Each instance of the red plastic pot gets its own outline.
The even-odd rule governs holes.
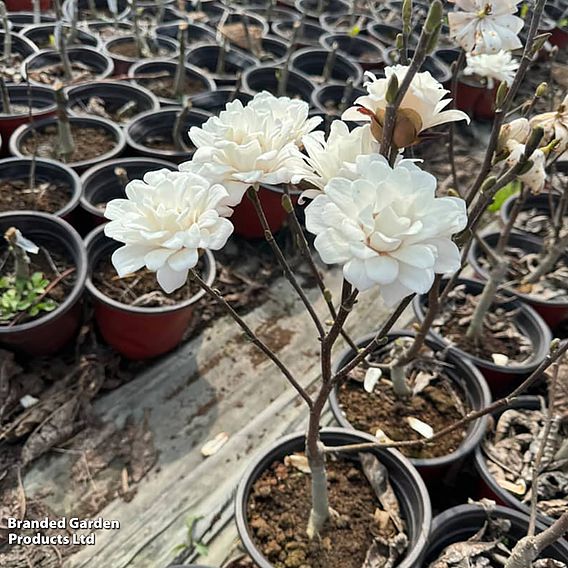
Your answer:
[[[469,83],[461,79],[458,83],[456,98],[457,108],[478,119],[485,119],[490,120],[494,118],[495,114],[495,100],[497,87],[490,89]]]
[[[30,356],[38,356],[53,355],[66,345],[76,334],[81,323],[82,309],[80,301],[83,294],[87,272],[87,258],[83,243],[78,233],[65,221],[55,216],[38,212],[18,212],[0,213],[0,235],[11,227],[15,227],[39,246],[44,245],[55,244],[63,249],[73,261],[76,269],[74,273],[75,283],[67,298],[54,310],[34,320],[12,326],[0,326],[0,344],[14,350]],[[0,251],[6,245],[3,238],[0,243]]]
[[[455,347],[442,335],[432,329],[429,334],[435,339],[442,342],[449,350],[454,351],[462,358],[470,360],[483,374],[494,398],[500,398],[513,390],[538,367],[547,355],[552,337],[547,325],[533,309],[517,298],[511,296],[511,300],[507,304],[507,309],[516,310],[515,321],[516,325],[532,343],[532,355],[521,364],[513,366],[509,365],[498,365],[493,362],[470,354],[462,349]],[[427,294],[415,298],[413,306],[416,317],[420,323],[423,321],[427,307]],[[457,284],[464,284],[468,293],[479,295],[483,289],[484,284],[478,281],[467,279],[459,279]],[[445,284],[447,280],[442,283],[442,289]]]
[[[127,305],[107,297],[95,287],[90,276],[95,266],[102,256],[111,254],[121,244],[105,236],[103,225],[92,231],[85,239],[89,266],[86,282],[86,286],[93,299],[96,320],[98,328],[105,341],[125,357],[136,360],[149,359],[167,353],[176,347],[181,341],[193,316],[194,304],[205,294],[202,290],[186,301],[177,305],[154,308],[147,308]],[[208,251],[204,251],[205,269],[203,278],[210,286],[214,282],[216,269],[213,255]]]
[[[561,301],[545,300],[529,294],[524,294],[512,291],[514,295],[533,308],[542,318],[547,325],[553,330],[559,327],[568,320],[568,301]],[[543,246],[543,242],[535,236],[519,233],[512,233],[509,239],[509,245],[516,248],[520,248],[528,253],[541,253]],[[470,250],[468,257],[468,261],[474,270],[479,279],[485,281],[487,280],[487,272],[479,263],[478,258],[483,255],[477,240],[475,240]],[[484,241],[491,247],[496,246],[500,233],[491,233],[483,236]]]
[[[6,8],[8,12],[20,12],[24,11],[31,12],[34,8],[32,0],[5,0]],[[52,7],[52,0],[40,0],[40,11],[45,12],[50,11]]]
[[[235,207],[231,220],[235,228],[235,233],[243,237],[251,239],[264,238],[264,231],[258,218],[254,207],[251,201],[245,196],[239,205]],[[259,197],[270,228],[273,233],[279,232],[288,216],[282,205],[283,190],[278,186],[270,186],[266,185],[259,188]],[[292,196],[293,203],[297,203],[298,194]]]
[[[54,91],[48,87],[36,86],[30,86],[29,88],[25,85],[7,85],[8,93],[11,104],[23,105],[28,106],[29,99],[31,99],[32,109],[31,117],[34,122],[48,117],[54,114],[56,108],[54,95]],[[30,122],[30,117],[28,111],[18,114],[0,114],[0,135],[4,140],[8,141],[13,132],[20,126]],[[8,155],[8,150],[7,145],[1,155]]]

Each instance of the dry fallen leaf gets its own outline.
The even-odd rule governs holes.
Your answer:
[[[422,392],[430,383],[434,378],[433,374],[422,371],[419,371],[415,378],[413,390],[413,395],[415,396]]]
[[[496,479],[497,483],[504,489],[516,495],[522,496],[526,494],[527,488],[525,480],[520,479],[517,483],[513,483],[505,479]]]
[[[384,444],[392,443],[393,441],[382,429],[378,429],[375,434],[375,436],[379,442],[379,443]]]
[[[364,382],[364,388],[366,392],[371,393],[373,392],[374,388],[380,379],[382,375],[382,370],[375,367],[370,367],[366,372]]]
[[[503,354],[494,353],[492,356],[493,362],[497,365],[503,366],[507,365],[509,361],[509,357]]]
[[[201,449],[201,454],[205,457],[209,457],[217,453],[226,443],[229,439],[229,435],[225,432],[221,432],[214,438],[205,443]]]
[[[407,417],[406,419],[410,427],[417,432],[422,436],[427,439],[433,438],[434,432],[432,427],[426,423],[414,417]]]
[[[286,456],[284,460],[286,466],[293,467],[301,472],[306,474],[310,474],[311,472],[308,462],[308,460],[306,456],[302,454],[291,454],[293,455]]]

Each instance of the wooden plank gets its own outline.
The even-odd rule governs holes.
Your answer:
[[[96,568],[164,567],[173,560],[175,546],[185,541],[187,535],[186,520],[193,515],[205,516],[199,527],[200,533],[217,531],[211,518],[227,510],[234,489],[252,453],[286,433],[301,426],[306,416],[304,405],[279,372],[255,347],[246,342],[232,320],[220,319],[196,338],[134,380],[102,398],[96,404],[97,414],[111,425],[122,426],[129,415],[142,416],[145,409],[150,411],[149,424],[160,452],[158,463],[142,481],[132,502],[114,500],[100,514],[103,518],[117,520],[122,524],[120,531],[99,531],[95,546],[85,547],[66,562],[65,566]],[[279,280],[271,288],[270,299],[245,317],[248,324],[266,339],[292,369],[302,385],[309,386],[318,380],[318,342],[313,326],[287,282]],[[69,477],[69,467],[72,456],[63,454],[41,459],[24,480],[27,496],[41,495],[58,514],[70,514],[80,496]],[[378,325],[386,313],[375,292],[364,293],[347,326],[353,336],[362,335]],[[228,443],[214,456],[204,460],[200,452],[201,445],[220,432],[227,432],[230,436]],[[325,314],[325,307],[315,289],[308,292],[319,313]],[[341,275],[334,270],[328,274],[330,288],[337,291]]]

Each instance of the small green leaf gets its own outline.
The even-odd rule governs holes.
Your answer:
[[[521,183],[517,180],[498,190],[494,197],[493,201],[489,207],[488,206],[488,211],[495,213],[500,211],[501,208],[506,200],[513,195],[518,194],[521,188]]]
[[[195,544],[195,550],[202,556],[207,556],[209,553],[208,547],[202,543],[198,542],[196,543]]]

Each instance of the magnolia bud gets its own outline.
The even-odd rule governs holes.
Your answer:
[[[443,16],[443,6],[440,0],[434,0],[430,6],[430,7],[425,24],[425,31],[427,34],[431,34],[435,31],[437,27],[441,25]]]
[[[412,11],[412,0],[403,0],[402,12],[403,26],[403,30],[406,35],[410,34],[411,27]]]
[[[498,109],[502,108],[509,91],[509,87],[508,86],[505,82],[501,82],[498,88],[496,96],[496,108]]]
[[[400,33],[396,35],[395,46],[398,50],[402,50],[404,47],[404,39],[403,34]]]
[[[495,185],[498,179],[494,176],[489,176],[483,183],[480,189],[480,193],[483,194],[487,192],[492,189]]]
[[[398,91],[399,87],[397,75],[393,73],[389,81],[385,97],[388,104],[394,104]]]
[[[287,214],[291,214],[293,210],[293,206],[291,201],[288,195],[284,194],[282,196],[282,204],[283,208]]]
[[[542,97],[547,94],[548,89],[548,85],[546,82],[542,82],[537,88],[535,94],[536,97]]]
[[[538,126],[533,128],[531,133],[526,143],[525,148],[525,156],[530,157],[538,147],[544,135],[544,131],[542,127]]]

